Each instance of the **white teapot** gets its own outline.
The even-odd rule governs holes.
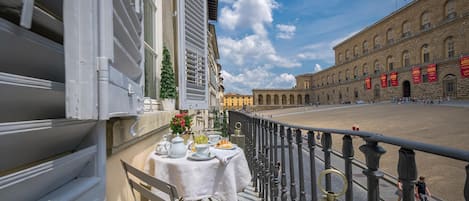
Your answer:
[[[177,134],[177,137],[173,138],[171,142],[171,145],[169,151],[169,157],[174,158],[180,158],[185,157],[186,153],[186,147],[184,143],[184,139],[178,136]]]

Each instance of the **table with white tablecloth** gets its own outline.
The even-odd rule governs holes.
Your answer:
[[[247,161],[242,150],[238,148],[240,152],[227,160],[223,160],[219,157],[204,161],[196,161],[188,159],[188,156],[193,153],[189,152],[182,158],[170,158],[166,156],[162,156],[152,153],[148,156],[145,169],[149,174],[176,187],[178,194],[186,200],[197,200],[212,197],[220,200],[233,201],[237,201],[237,193],[242,191],[251,182],[251,176]],[[210,148],[218,153],[222,153],[222,151]]]

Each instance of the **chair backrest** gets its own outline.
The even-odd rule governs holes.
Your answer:
[[[138,191],[141,196],[153,201],[166,201],[139,182],[143,182],[152,187],[157,189],[162,192],[167,194],[171,200],[179,199],[176,188],[174,186],[149,175],[142,171],[121,160],[122,165],[126,174],[127,180],[131,188],[132,194],[135,201],[136,201],[134,190]],[[133,178],[129,177],[129,173],[140,180],[141,181],[135,181]]]

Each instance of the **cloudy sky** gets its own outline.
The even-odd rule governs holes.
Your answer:
[[[220,54],[220,61],[223,69],[222,73],[226,93],[231,92],[245,94],[252,94],[252,89],[261,88],[292,88],[295,83],[295,75],[315,72],[332,66],[334,62],[333,46],[410,2],[410,0],[278,0],[219,0],[219,17],[216,23],[218,42]]]

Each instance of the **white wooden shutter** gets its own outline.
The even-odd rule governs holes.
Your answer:
[[[178,7],[178,46],[179,44],[178,53],[179,91],[179,109],[208,109],[208,78],[207,55],[207,4],[206,0],[179,0]]]
[[[64,16],[65,38],[66,95],[67,99],[66,110],[66,118],[81,119],[95,119],[106,120],[112,117],[129,116],[135,116],[143,112],[143,74],[144,70],[143,45],[143,22],[141,8],[141,0],[130,1],[126,0],[103,0],[99,1],[89,0],[66,0]]]

